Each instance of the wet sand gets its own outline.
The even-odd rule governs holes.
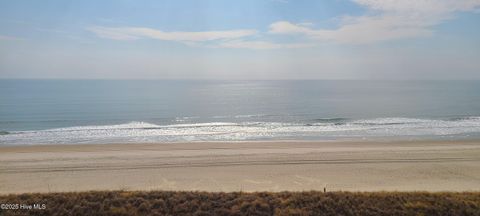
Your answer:
[[[178,143],[133,144],[10,146],[0,147],[0,193],[51,192],[100,190],[190,190],[213,191],[297,191],[312,190],[345,191],[480,191],[480,140],[464,141],[331,141],[325,142],[303,141],[241,142],[200,142]]]

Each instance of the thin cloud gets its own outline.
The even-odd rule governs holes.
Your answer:
[[[313,46],[312,44],[302,43],[277,43],[268,41],[254,40],[246,40],[245,38],[249,36],[258,35],[257,30],[241,30],[219,31],[191,32],[166,32],[150,28],[128,27],[117,28],[107,27],[95,26],[87,28],[87,29],[102,38],[117,40],[136,40],[144,38],[155,39],[159,40],[179,42],[189,46],[196,47],[223,48],[256,49],[254,50],[291,48],[300,48]]]
[[[249,36],[258,35],[257,30],[241,30],[219,31],[191,32],[166,32],[150,28],[128,27],[115,28],[109,27],[94,26],[86,29],[103,38],[118,40],[136,40],[144,38],[155,39],[159,40],[179,42],[189,46],[196,47],[223,48],[256,49],[254,50],[291,48],[301,48],[314,46],[313,44],[305,43],[277,43],[269,41],[255,40],[246,40],[245,38]]]
[[[292,23],[288,21],[280,21],[272,23],[269,27],[268,34],[260,33],[256,30],[248,29],[221,31],[188,32],[182,31],[168,32],[150,28],[138,27],[114,27],[94,26],[86,29],[101,37],[116,40],[136,40],[145,38],[179,42],[189,46],[200,47],[205,47],[251,49],[281,49],[310,47],[320,43],[330,42],[342,44],[367,44],[385,41],[430,36],[434,34],[433,27],[447,20],[454,18],[454,14],[458,12],[472,11],[477,12],[480,8],[480,0],[351,0],[355,3],[364,7],[368,10],[367,15],[357,16],[346,16],[342,17],[338,27],[333,29],[314,29],[314,24],[309,22],[299,23]],[[275,42],[275,35],[296,35],[295,43],[283,43]],[[249,36],[262,36],[260,41]]]
[[[154,29],[150,28],[130,27],[125,27],[115,28],[109,27],[94,26],[86,29],[94,33],[99,37],[117,40],[135,40],[143,38],[147,38],[168,41],[174,41],[187,43],[192,42],[203,42],[215,40],[224,40],[240,38],[248,36],[254,35],[258,32],[255,30],[242,29],[240,30],[218,31],[190,32],[167,32]]]
[[[335,29],[314,29],[304,25],[291,23],[287,21],[282,21],[271,24],[269,32],[273,34],[298,34],[303,35],[312,40],[319,41],[332,41],[337,43],[358,44],[372,43],[382,41],[408,38],[429,36],[433,34],[432,27],[453,18],[454,13],[465,11],[477,11],[480,6],[480,0],[404,0],[400,1],[394,0],[352,0],[356,3],[365,7],[370,10],[371,15],[352,17],[347,16],[343,18],[339,27]]]
[[[258,50],[275,49],[283,49],[302,48],[310,47],[314,46],[314,44],[304,43],[275,43],[267,41],[257,41],[235,40],[230,40],[232,41],[228,41],[220,43],[218,47],[227,48],[231,48],[252,49]]]

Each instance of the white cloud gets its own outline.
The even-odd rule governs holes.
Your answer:
[[[396,12],[409,13],[413,12],[418,13],[423,13],[432,15],[437,14],[444,14],[453,12],[458,11],[468,11],[478,7],[480,2],[477,0],[404,0],[400,1],[396,0],[352,0],[356,3],[371,8],[369,9],[398,13]]]
[[[234,48],[253,49],[265,49],[297,48],[312,46],[312,44],[300,43],[276,43],[268,41],[254,40],[244,40],[247,36],[258,35],[256,30],[241,30],[219,31],[191,32],[166,32],[149,28],[127,27],[115,28],[95,26],[86,29],[94,33],[98,36],[104,38],[116,40],[135,40],[145,38],[156,39],[160,40],[180,42],[186,45],[194,47]]]
[[[272,23],[270,26],[270,33],[281,34],[295,34],[300,33],[305,34],[309,34],[313,33],[313,30],[309,28],[299,24],[293,24],[287,21],[280,21],[278,22]]]
[[[182,31],[168,32],[150,28],[136,27],[110,27],[94,26],[86,29],[100,37],[117,40],[135,40],[144,38],[180,42],[189,46],[206,47],[240,48],[247,49],[277,49],[310,47],[323,42],[331,42],[343,44],[365,44],[391,40],[432,36],[434,32],[433,27],[447,20],[452,19],[457,12],[472,11],[478,12],[480,8],[480,0],[351,0],[368,9],[367,14],[360,16],[346,16],[342,17],[338,27],[333,29],[314,29],[314,24],[309,22],[293,23],[286,21],[273,22],[269,27],[270,35],[266,37],[255,30],[247,29],[220,31],[186,32]],[[279,43],[272,40],[272,35],[286,35],[297,35],[295,42],[287,43]],[[263,40],[246,38],[250,36],[262,36]]]
[[[480,0],[404,0],[400,1],[396,0],[352,0],[356,3],[366,7],[370,10],[369,15],[353,17],[343,17],[342,22],[338,28],[334,29],[313,29],[308,26],[282,21],[271,24],[269,32],[275,34],[299,34],[304,35],[310,39],[320,41],[331,41],[339,43],[345,43],[360,44],[397,39],[428,36],[433,34],[432,27],[439,24],[444,21],[452,18],[455,12],[466,11],[476,11],[480,6]]]
[[[267,41],[255,41],[235,40],[229,40],[231,41],[227,41],[220,43],[218,47],[229,48],[235,48],[254,49],[258,50],[267,49],[280,49],[301,48],[309,47],[313,46],[313,44],[305,43],[275,43]]]
[[[167,32],[149,28],[129,27],[118,27],[120,28],[107,27],[94,26],[86,29],[93,32],[100,37],[105,38],[117,40],[134,40],[142,38],[148,38],[169,41],[174,41],[187,43],[196,42],[202,42],[206,41],[219,40],[234,39],[248,36],[256,34],[256,30],[241,30],[219,31],[190,32]]]

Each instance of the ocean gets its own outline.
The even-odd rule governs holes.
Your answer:
[[[292,140],[316,140],[381,139],[393,140],[412,139],[474,139],[480,137],[480,81],[333,81],[328,80],[296,81],[237,81],[191,80],[0,80],[0,145],[65,144],[208,141]]]

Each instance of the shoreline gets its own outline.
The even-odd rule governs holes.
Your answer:
[[[225,144],[229,143],[233,144],[264,143],[361,143],[359,144],[366,143],[450,143],[455,142],[476,143],[480,143],[480,137],[474,136],[469,137],[434,138],[432,137],[427,138],[411,137],[373,137],[352,138],[318,139],[276,139],[254,140],[210,140],[180,141],[138,142],[101,142],[69,143],[36,143],[14,144],[10,144],[4,143],[0,144],[0,149],[3,148],[46,146],[54,147],[57,146],[83,146],[122,145],[163,145],[186,144],[213,144],[218,143]]]
[[[325,187],[331,191],[471,191],[480,188],[480,140],[430,141],[294,141],[279,141],[148,143],[88,144],[13,146],[0,146],[0,194],[15,194],[29,192],[60,192],[102,190],[165,190],[225,192],[238,191],[292,191],[321,190]]]

